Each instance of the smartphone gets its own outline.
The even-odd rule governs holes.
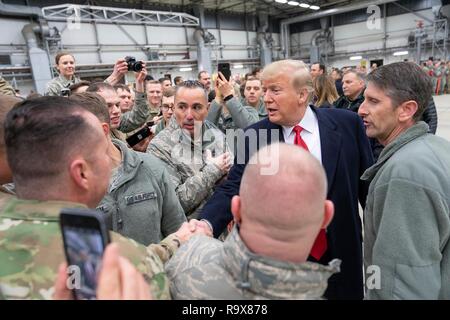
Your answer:
[[[151,131],[149,127],[150,126],[145,126],[137,132],[126,139],[126,140],[130,147],[132,147],[139,143],[151,135]]]
[[[221,72],[228,82],[230,80],[231,76],[231,74],[230,63],[219,63],[218,66],[218,71]]]
[[[106,227],[106,223],[103,214],[97,211],[88,209],[62,209],[60,213],[60,225],[62,233],[65,253],[70,273],[69,283],[73,285],[72,291],[76,300],[92,300],[96,298],[97,281],[104,250],[110,241],[109,233]]]

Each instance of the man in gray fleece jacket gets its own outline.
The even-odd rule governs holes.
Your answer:
[[[367,299],[450,299],[450,142],[428,133],[428,124],[419,120],[431,97],[432,91],[431,79],[415,63],[401,62],[384,66],[372,72],[369,76],[364,102],[360,107],[358,112],[364,121],[367,135],[378,140],[385,147],[376,164],[366,170],[362,177],[363,180],[371,181],[364,216],[365,229],[364,250],[364,260],[366,271]]]

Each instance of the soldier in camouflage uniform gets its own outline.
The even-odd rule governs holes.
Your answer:
[[[174,113],[167,128],[160,132],[151,142],[147,150],[163,161],[166,165],[182,207],[189,218],[195,218],[203,205],[212,194],[214,187],[229,170],[231,163],[231,158],[224,134],[213,125],[205,120],[207,113],[207,98],[206,93],[201,84],[195,81],[187,81],[177,87],[175,98]]]
[[[110,222],[109,228],[142,244],[147,245],[151,243],[157,243],[170,234],[176,231],[186,219],[184,212],[179,202],[171,181],[163,163],[152,155],[131,150],[121,141],[107,137],[109,145],[108,153],[112,161],[112,174],[108,191],[97,208],[104,212]],[[109,130],[109,114],[104,100],[98,94],[86,92],[87,93],[74,95],[70,98],[97,116],[102,124],[106,135]]]
[[[56,77],[50,81],[47,85],[45,92],[45,96],[60,96],[63,89],[68,89],[72,85],[80,82],[81,80],[75,76],[75,60],[73,56],[69,53],[65,52],[60,52],[55,56],[55,60],[56,68],[60,74]]]
[[[58,222],[58,216],[61,208],[95,207],[104,195],[109,182],[111,162],[108,152],[108,143],[99,120],[72,100],[59,97],[43,97],[23,102],[9,112],[5,124],[5,136],[8,158],[14,177],[18,198],[6,195],[2,196],[0,202],[0,289],[5,298],[12,299],[16,298],[47,299],[52,296],[52,287],[58,270],[58,266],[64,259],[63,247]],[[181,228],[177,234],[170,236],[157,245],[146,248],[129,239],[113,234],[112,239],[119,244],[121,253],[136,265],[139,270],[144,273],[151,287],[153,297],[163,299],[170,298],[166,276],[163,271],[163,263],[168,260],[178,247],[185,234]],[[78,146],[74,141],[82,141]]]
[[[218,240],[201,236],[196,236],[182,246],[166,265],[166,272],[169,277],[171,294],[174,299],[320,299],[326,290],[328,278],[339,270],[340,260],[333,260],[328,266],[306,261],[318,233],[329,224],[333,215],[333,204],[326,199],[326,176],[321,164],[309,153],[300,148],[283,144],[273,144],[268,147],[262,148],[249,162],[244,172],[240,189],[240,195],[233,198],[231,207],[236,224],[224,243]],[[273,174],[262,174],[268,163],[279,164]]]
[[[2,77],[0,75],[0,94],[5,95],[15,96],[15,91],[13,87]]]

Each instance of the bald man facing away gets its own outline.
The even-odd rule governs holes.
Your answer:
[[[225,242],[203,236],[194,237],[180,248],[166,266],[166,271],[171,281],[170,289],[173,299],[320,299],[327,288],[328,278],[339,270],[340,260],[333,260],[328,266],[306,261],[320,229],[327,227],[333,217],[334,209],[333,203],[326,199],[327,184],[324,171],[320,163],[309,153],[298,147],[277,143],[261,149],[252,157],[243,174],[239,196],[234,196],[231,205],[235,226]],[[263,174],[269,163],[271,167],[277,167],[273,174]]]

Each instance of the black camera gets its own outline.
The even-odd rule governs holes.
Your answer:
[[[140,72],[143,68],[143,65],[140,61],[136,61],[136,59],[134,57],[128,56],[126,57],[125,58],[126,63],[127,61],[128,71]]]
[[[60,95],[60,96],[65,97],[69,97],[71,93],[71,90],[68,88],[63,88],[62,90],[61,88]]]

